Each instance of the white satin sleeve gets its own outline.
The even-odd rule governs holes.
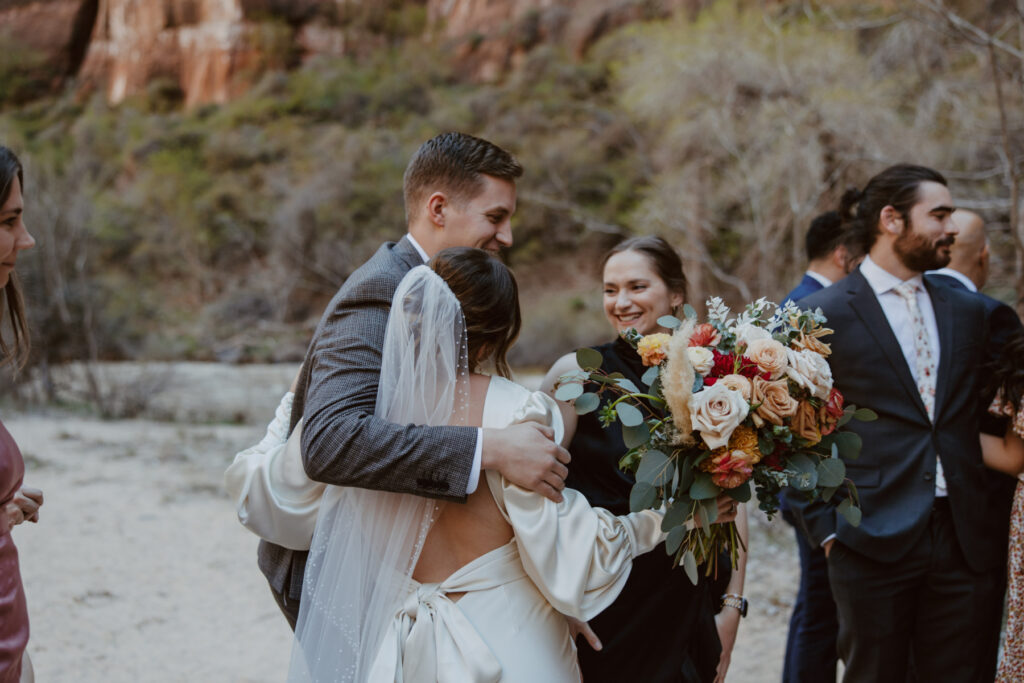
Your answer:
[[[495,471],[487,471],[487,480],[499,508],[512,526],[525,570],[549,603],[561,613],[586,621],[600,613],[615,600],[625,585],[635,557],[650,551],[666,539],[661,527],[663,513],[649,510],[617,517],[605,509],[592,507],[578,490],[564,489],[564,502],[556,504],[540,495],[512,484]],[[563,423],[557,406],[547,394],[535,391],[513,411],[513,422],[535,421],[551,426],[560,437]]]
[[[308,550],[325,485],[309,479],[302,466],[300,441],[302,424],[301,419],[292,434],[288,435],[294,395],[289,392],[284,395],[264,436],[259,443],[238,453],[224,475],[224,487],[234,501],[239,521],[255,534],[268,541],[295,550]]]

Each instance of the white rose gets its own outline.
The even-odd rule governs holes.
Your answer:
[[[749,411],[749,405],[740,392],[728,388],[719,382],[693,395],[690,405],[690,411],[693,428],[699,431],[708,448],[713,449],[727,445],[734,430],[746,417]]]
[[[687,356],[695,372],[701,375],[706,375],[710,372],[714,365],[714,355],[709,349],[705,347],[696,346],[687,348]]]
[[[739,324],[734,331],[738,343],[743,343],[748,345],[752,342],[758,340],[766,340],[772,338],[770,333],[765,329],[750,323]]]
[[[830,367],[826,359],[816,352],[805,350],[794,350],[788,347],[786,351],[788,366],[785,371],[787,376],[800,386],[808,389],[814,397],[827,401],[833,385],[833,380]]]

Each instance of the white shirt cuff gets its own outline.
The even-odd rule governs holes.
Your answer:
[[[820,547],[824,548],[828,543],[836,538],[836,534],[834,533],[828,536],[824,539],[820,545]]]
[[[467,485],[466,495],[472,495],[478,487],[482,461],[483,428],[478,428],[478,431],[472,468],[470,474]]]

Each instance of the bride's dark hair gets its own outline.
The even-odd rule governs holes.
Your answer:
[[[1007,341],[1001,350],[998,358],[988,365],[988,379],[985,383],[984,393],[986,398],[990,398],[1001,388],[1004,393],[1004,399],[1013,407],[1014,413],[1020,409],[1024,398],[1024,333],[1017,332]]]
[[[441,251],[431,260],[430,266],[448,285],[460,303],[466,325],[470,370],[476,370],[479,363],[489,357],[493,357],[495,368],[499,375],[510,379],[511,374],[506,355],[520,333],[521,317],[518,298],[518,288],[515,278],[506,266],[483,250],[469,247],[453,247]]]

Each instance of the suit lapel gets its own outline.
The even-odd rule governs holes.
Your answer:
[[[873,290],[858,270],[850,275],[851,283],[849,304],[860,318],[868,332],[875,340],[891,365],[899,381],[924,419],[929,419],[905,357]]]
[[[939,336],[940,352],[936,378],[935,418],[937,422],[951,383],[952,360],[954,340],[954,318],[952,301],[942,287],[930,282],[931,277],[927,275],[924,279],[926,290],[930,296],[936,320]]]

